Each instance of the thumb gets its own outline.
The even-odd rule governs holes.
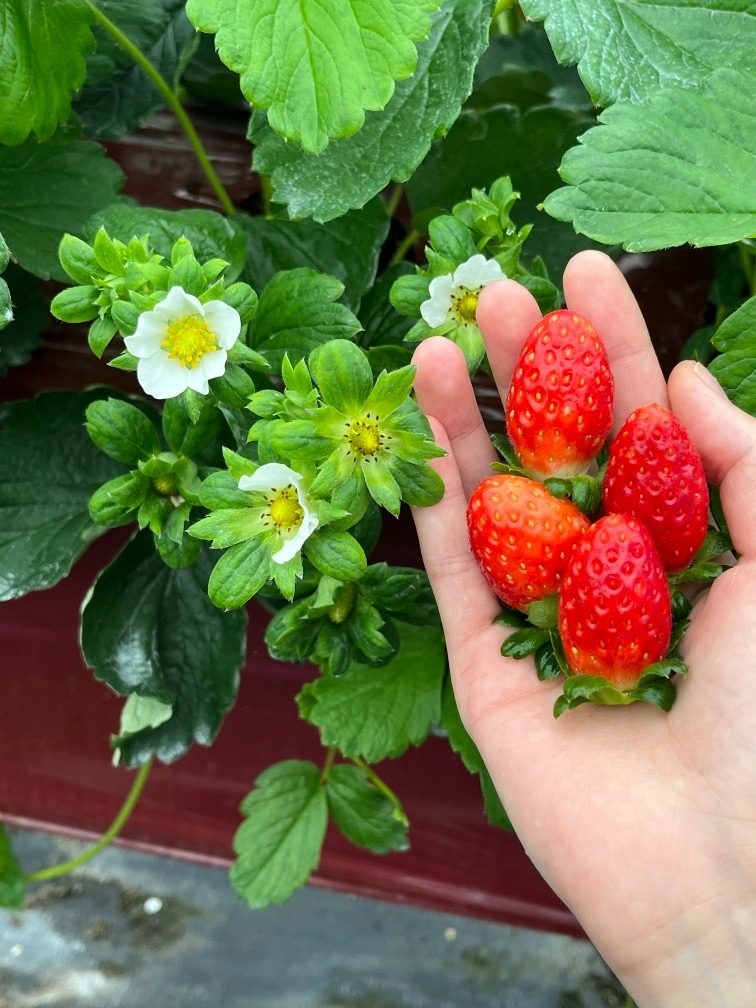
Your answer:
[[[669,379],[669,392],[671,408],[685,426],[700,454],[708,477],[712,483],[720,487],[721,501],[735,549],[744,556],[756,557],[756,420],[732,404],[713,375],[701,363],[684,361],[675,368]]]

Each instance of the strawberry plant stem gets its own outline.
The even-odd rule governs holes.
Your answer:
[[[93,858],[111,843],[120,833],[130,816],[140,797],[152,767],[153,759],[151,758],[139,770],[123,804],[111,825],[98,841],[79,855],[64,863],[24,875],[24,882],[29,883],[38,882],[62,876],[70,872]]]
[[[404,188],[403,184],[397,182],[394,186],[386,202],[386,211],[389,218],[393,218],[397,210],[404,192]]]
[[[394,807],[398,816],[405,825],[409,824],[405,814],[400,800],[393,790],[378,775],[365,761],[358,757],[351,757],[351,761],[364,772],[376,788],[386,797],[390,800]]]
[[[395,265],[403,261],[406,255],[415,243],[419,240],[422,235],[419,231],[412,229],[399,246],[392,257],[389,265]]]
[[[147,75],[164,98],[179,122],[213,191],[226,214],[231,217],[236,211],[228,193],[219,178],[208,156],[196,130],[174,90],[154,66],[128,36],[123,33],[91,0],[85,0],[99,25],[111,35]]]
[[[327,751],[326,756],[321,774],[321,784],[326,784],[328,780],[328,777],[336,755],[336,747],[332,746]]]

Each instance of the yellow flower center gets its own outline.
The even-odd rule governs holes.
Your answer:
[[[292,484],[284,488],[275,491],[274,495],[269,501],[269,514],[270,520],[278,532],[290,532],[300,527],[304,518],[304,512],[299,502],[296,489]]]
[[[377,421],[369,415],[365,418],[351,421],[348,426],[346,434],[346,439],[352,452],[363,457],[374,456],[382,446],[384,439]]]
[[[219,346],[215,336],[201,316],[196,314],[177,319],[169,323],[166,328],[166,334],[161,346],[168,354],[171,359],[176,359],[184,368],[193,369],[206,354],[218,350]]]
[[[171,497],[177,495],[178,489],[175,480],[171,474],[165,474],[165,475],[154,477],[152,481],[152,485],[155,491],[160,495],[164,497]]]
[[[457,295],[452,296],[452,310],[459,320],[466,322],[476,322],[476,314],[478,299],[481,288],[473,290],[463,288]]]

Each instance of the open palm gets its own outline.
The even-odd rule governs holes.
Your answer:
[[[435,463],[447,487],[442,502],[415,515],[423,556],[444,623],[455,695],[464,723],[481,752],[519,836],[539,871],[572,909],[611,966],[643,1005],[756,1005],[756,565],[756,422],[732,406],[704,369],[687,361],[665,382],[637,305],[617,267],[602,253],[586,252],[573,258],[563,276],[567,306],[591,319],[605,342],[615,377],[615,430],[633,408],[653,401],[670,405],[688,429],[703,458],[709,478],[718,485],[739,559],[696,604],[682,650],[690,670],[669,715],[644,704],[612,709],[586,705],[554,721],[551,712],[558,686],[538,681],[531,661],[512,661],[499,655],[506,629],[492,622],[500,607],[469,551],[465,518],[466,501],[475,485],[489,473],[494,456],[459,350],[442,337],[425,341],[415,354],[417,396],[448,456]],[[483,290],[477,313],[498,390],[504,399],[519,349],[541,313],[528,291],[506,279]]]

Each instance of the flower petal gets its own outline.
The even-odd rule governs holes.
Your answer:
[[[244,490],[256,490],[265,491],[273,489],[282,489],[293,484],[300,493],[301,475],[282,463],[266,463],[258,468],[254,474],[241,476],[238,483],[239,489]]]
[[[238,339],[241,328],[241,320],[238,312],[231,306],[219,300],[215,300],[202,305],[204,319],[213,333],[220,347],[226,350],[230,349]]]
[[[505,276],[496,260],[490,260],[478,252],[456,268],[453,275],[454,288],[462,287],[470,290],[474,290]]]
[[[124,338],[126,349],[135,356],[141,358],[149,356],[158,350],[165,336],[165,322],[152,311],[146,311],[139,316],[135,332],[131,335]]]
[[[426,323],[433,328],[440,326],[446,321],[451,307],[451,301],[454,290],[454,283],[451,275],[436,276],[429,284],[429,298],[421,304],[420,309],[421,316]]]
[[[140,359],[137,368],[137,378],[144,391],[149,395],[158,399],[165,399],[172,398],[182,393],[188,387],[187,378],[187,370],[161,350],[148,357]]]
[[[189,387],[196,388],[199,392],[198,383],[202,383],[206,386],[209,380],[222,376],[225,372],[227,359],[227,351],[224,349],[207,353],[202,357],[194,369],[190,369]]]
[[[151,310],[158,313],[161,318],[167,321],[193,315],[202,315],[203,306],[196,296],[186,293],[182,286],[174,286],[162,300]]]
[[[315,530],[318,524],[317,516],[307,512],[304,519],[296,532],[291,538],[286,540],[278,551],[272,555],[272,559],[275,563],[282,564],[293,558],[301,549],[304,543]]]

